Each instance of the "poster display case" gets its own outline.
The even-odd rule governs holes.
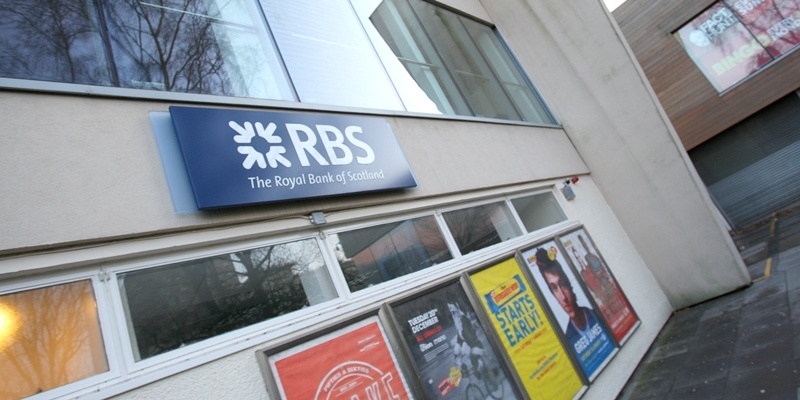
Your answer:
[[[426,397],[430,399],[518,399],[514,386],[505,369],[463,288],[459,282],[454,282],[389,308],[402,342],[407,350],[417,376],[423,387]]]
[[[528,396],[533,399],[576,399],[587,389],[557,334],[557,328],[553,326],[516,258],[510,258],[469,275],[470,280],[494,330],[499,338]]]
[[[602,317],[611,331],[616,341],[621,345],[625,343],[640,323],[637,315],[591,237],[585,228],[581,227],[558,237],[560,243],[563,247],[568,258],[577,272],[578,277],[582,280]]]
[[[328,399],[352,399],[357,398],[370,399],[385,398],[398,400],[411,398],[403,376],[400,372],[395,357],[377,317],[370,317],[346,327],[272,355],[268,355],[268,363],[281,398],[289,400]]]
[[[599,318],[595,307],[589,299],[563,255],[555,239],[536,245],[520,253],[525,263],[557,322],[559,331],[565,339],[566,346],[578,362],[590,382],[594,380],[615,353],[617,349],[605,325]]]
[[[542,241],[532,243],[440,282],[403,295],[338,325],[272,349],[258,351],[271,397],[287,399],[385,398],[392,399],[428,398],[433,399],[543,399],[574,400],[580,398],[641,323],[632,307],[585,227],[574,226]]]

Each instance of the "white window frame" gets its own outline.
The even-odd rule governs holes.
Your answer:
[[[539,190],[510,194],[506,196],[507,201],[513,215],[523,232],[523,236],[530,235],[543,236],[547,236],[562,230],[563,228],[574,224],[575,217],[566,205],[567,200],[563,197],[563,193],[554,187],[548,190]],[[555,199],[556,203],[562,211],[566,219],[559,223],[542,228],[532,232],[528,232],[525,225],[514,206],[511,200],[538,195],[538,194],[551,193]]]
[[[70,261],[68,265],[82,265],[69,273],[53,272],[52,276],[29,280],[23,277],[16,278],[0,285],[0,295],[89,279],[92,283],[109,371],[29,397],[34,400],[81,396],[91,399],[102,399],[134,389],[204,364],[265,343],[278,341],[302,331],[330,326],[386,301],[404,296],[409,290],[433,287],[524,245],[579,225],[557,187],[558,180],[537,183],[450,196],[336,212],[330,215],[328,225],[320,227],[293,222],[267,223],[196,235],[192,233],[146,240],[140,244],[122,243],[109,245],[113,250],[100,250],[100,259],[84,262]],[[118,278],[121,274],[260,247],[277,245],[308,239],[315,240],[337,293],[337,298],[279,316],[138,361],[134,357],[134,337],[130,334]],[[328,237],[333,234],[420,217],[434,217],[453,258],[440,264],[354,292],[350,291]],[[462,256],[441,213],[504,201],[522,235]],[[543,193],[552,193],[567,220],[533,232],[527,232],[510,200]],[[68,255],[66,259],[91,258],[92,250],[76,250],[76,255]]]
[[[444,207],[438,210],[437,210],[443,223],[447,228],[447,234],[455,247],[459,257],[469,256],[461,254],[461,253],[454,238],[444,218],[444,214],[449,212],[461,210],[499,203],[506,207],[509,212],[510,223],[514,224],[514,227],[517,231],[518,235],[510,239],[489,247],[477,250],[473,253],[478,252],[482,252],[487,249],[492,248],[508,241],[512,241],[527,234],[527,232],[521,224],[512,205],[508,200],[506,196],[501,197],[493,197],[474,202],[461,203],[450,207]]]
[[[49,390],[26,398],[30,400],[42,400],[73,396],[89,388],[102,387],[123,374],[123,369],[121,356],[121,350],[119,346],[119,336],[113,323],[113,316],[107,297],[107,287],[104,281],[103,271],[92,268],[61,275],[23,281],[19,279],[7,284],[0,285],[0,296],[89,280],[92,288],[97,309],[97,315],[105,353],[108,371]]]
[[[155,256],[148,262],[137,260],[124,262],[109,268],[109,290],[112,300],[116,327],[123,335],[122,345],[124,363],[128,371],[134,373],[182,362],[185,358],[202,357],[219,349],[225,348],[228,343],[237,343],[246,342],[256,337],[270,337],[282,326],[287,325],[293,320],[320,313],[321,309],[335,308],[346,300],[336,284],[330,263],[326,258],[324,244],[318,235],[306,233],[269,239],[254,239],[227,245],[209,246],[199,251],[190,249],[165,256]],[[222,254],[262,247],[278,245],[309,239],[315,240],[326,263],[326,267],[334,283],[338,297],[320,304],[301,309],[206,339],[141,360],[135,360],[134,339],[129,327],[123,297],[118,283],[119,275],[129,272],[160,267]]]
[[[412,213],[397,215],[387,219],[374,219],[369,221],[323,230],[327,249],[330,253],[334,268],[337,272],[337,278],[340,279],[346,291],[348,300],[353,299],[383,299],[395,293],[393,286],[403,286],[435,274],[434,269],[445,268],[455,260],[457,253],[453,252],[452,244],[445,236],[441,219],[436,216],[432,210],[429,209]],[[350,291],[332,245],[328,238],[332,235],[396,222],[406,221],[428,216],[433,217],[443,234],[443,238],[451,254],[452,259],[416,272],[398,277],[355,292]],[[405,288],[396,292],[402,292]]]

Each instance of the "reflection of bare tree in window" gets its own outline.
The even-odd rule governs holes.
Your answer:
[[[337,256],[351,291],[357,291],[369,286],[383,282],[424,269],[441,262],[451,259],[451,256],[438,225],[433,217],[428,216],[398,223],[380,225],[338,234],[341,250]]]
[[[796,47],[800,36],[800,31],[794,26],[794,21],[797,21],[795,6],[788,3],[781,5],[776,1],[761,3],[750,12],[756,15],[753,21],[745,24],[750,31],[755,35],[761,34],[761,39],[769,38],[767,43],[762,42],[772,56],[777,57],[789,52],[792,48]]]
[[[218,17],[213,9],[207,9],[205,5],[213,2],[155,0],[151,2],[142,2],[135,0],[122,0],[107,3],[105,7],[115,61],[120,77],[120,85],[124,87],[149,88],[171,91],[199,93],[229,94],[229,81],[223,70],[224,61],[214,31],[214,23]]]
[[[83,379],[107,370],[92,289],[89,281],[78,282],[13,294],[0,297],[0,305],[6,312],[12,312],[16,329],[3,332],[10,337],[2,338],[3,345],[0,351],[0,399],[25,397]]]
[[[108,75],[100,35],[98,31],[96,13],[91,1],[63,0],[13,0],[0,3],[0,75],[7,77],[48,80],[76,83],[108,84]]]
[[[461,252],[465,254],[499,243],[502,241],[497,230],[492,222],[490,214],[497,212],[499,207],[493,204],[483,206],[472,207],[445,213],[444,217],[449,229]]]
[[[310,296],[300,278],[314,266],[325,267],[315,240],[297,242],[242,251],[168,266],[129,273],[123,277],[124,290],[140,356],[144,358],[275,317],[308,306]]]

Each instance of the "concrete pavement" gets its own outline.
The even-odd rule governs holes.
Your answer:
[[[662,331],[618,398],[622,400],[653,399],[732,399],[763,399],[800,400],[800,212],[795,208],[733,237],[754,280],[751,286],[709,301],[675,312]]]

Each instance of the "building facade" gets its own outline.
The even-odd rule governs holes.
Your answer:
[[[782,211],[795,208],[800,197],[800,163],[796,163],[800,139],[800,52],[800,3],[793,0],[752,1],[748,0],[662,2],[656,5],[646,1],[629,0],[614,11],[614,16],[709,191],[732,229],[740,230]]]
[[[748,285],[750,279],[721,219],[671,126],[636,65],[610,14],[597,2],[364,0],[302,1],[239,0],[220,2],[15,2],[2,8],[0,107],[3,117],[0,238],[0,393],[9,398],[305,398],[335,393],[364,398],[463,396],[473,390],[505,398],[611,398],[619,392],[672,311]]]

